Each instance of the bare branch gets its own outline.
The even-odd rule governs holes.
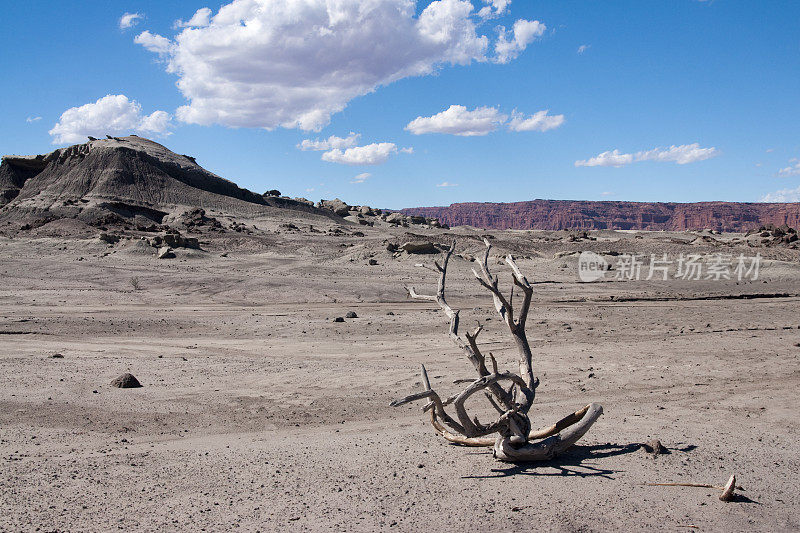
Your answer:
[[[459,421],[464,428],[464,434],[469,437],[478,437],[494,431],[494,429],[490,430],[490,426],[484,426],[471,419],[466,412],[465,405],[466,400],[475,393],[498,383],[498,381],[511,381],[519,386],[524,387],[525,383],[520,377],[515,374],[507,373],[493,373],[476,380],[460,394],[458,396],[453,403]]]
[[[531,350],[525,332],[525,324],[530,308],[533,290],[510,254],[504,259],[513,272],[511,289],[507,300],[498,287],[498,277],[489,270],[490,242],[484,238],[486,249],[479,272],[473,269],[473,273],[480,284],[491,293],[496,310],[507,324],[519,351],[519,374],[499,371],[497,360],[490,352],[491,372],[486,368],[486,360],[477,343],[477,338],[484,328],[480,323],[472,332],[459,334],[459,311],[452,309],[446,301],[445,292],[447,268],[456,244],[450,246],[441,263],[435,260],[434,265],[440,274],[435,296],[417,294],[413,287],[406,287],[411,298],[426,301],[435,301],[450,320],[449,336],[464,352],[480,376],[475,380],[455,380],[454,383],[470,383],[465,390],[442,401],[438,394],[433,390],[425,366],[421,368],[424,390],[395,401],[391,405],[396,406],[422,399],[429,399],[422,409],[429,412],[432,426],[448,441],[468,446],[493,446],[495,458],[505,461],[525,461],[550,459],[575,443],[603,413],[599,404],[591,404],[542,430],[532,431],[528,413],[533,403],[539,380],[533,375]],[[482,392],[500,416],[490,424],[482,424],[477,417],[470,418],[465,406],[468,399],[478,392]],[[523,299],[516,322],[513,308],[515,287],[523,291]],[[452,403],[457,420],[448,415],[444,408]],[[511,383],[507,390],[500,385],[503,380]]]

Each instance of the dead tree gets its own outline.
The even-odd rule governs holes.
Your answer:
[[[526,336],[525,327],[533,292],[532,286],[521,272],[510,254],[504,259],[512,271],[513,285],[508,299],[498,288],[498,276],[490,274],[489,263],[491,244],[485,239],[486,249],[480,268],[480,273],[473,269],[473,273],[480,284],[492,294],[495,308],[509,329],[519,352],[519,373],[501,372],[493,355],[489,354],[491,369],[487,368],[486,359],[476,342],[483,326],[462,335],[459,331],[459,311],[451,309],[445,298],[445,287],[448,264],[455,248],[455,241],[448,250],[441,264],[434,262],[440,274],[436,295],[418,295],[412,287],[405,287],[413,299],[435,301],[450,320],[449,336],[464,353],[477,372],[478,378],[474,380],[458,380],[454,383],[470,382],[469,386],[460,393],[444,400],[432,388],[424,365],[422,365],[422,380],[425,390],[392,402],[391,406],[399,406],[417,400],[428,399],[423,411],[429,412],[431,423],[438,433],[451,442],[467,446],[492,447],[496,459],[510,462],[548,460],[568,449],[584,435],[603,412],[600,404],[592,403],[560,420],[551,426],[540,430],[532,430],[529,415],[539,381],[534,375],[531,350]],[[482,391],[499,416],[494,422],[483,424],[476,417],[470,418],[465,405],[468,399]],[[521,290],[523,298],[515,319],[513,286]],[[447,414],[445,408],[452,405],[456,417]]]

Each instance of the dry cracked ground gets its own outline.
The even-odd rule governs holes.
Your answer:
[[[447,396],[459,390],[452,380],[472,377],[471,367],[447,337],[447,320],[434,304],[407,300],[403,285],[414,284],[419,292],[434,290],[433,256],[392,255],[385,242],[405,238],[400,230],[367,230],[365,235],[315,233],[300,229],[245,237],[220,236],[204,241],[202,251],[178,250],[175,259],[159,260],[135,238],[111,246],[95,238],[21,237],[0,239],[0,531],[202,530],[374,530],[731,531],[791,531],[800,528],[797,481],[800,464],[797,391],[800,387],[800,262],[796,252],[765,250],[759,280],[614,280],[579,284],[574,255],[553,258],[559,251],[584,249],[676,254],[698,249],[662,234],[604,234],[599,241],[567,242],[536,232],[494,232],[498,253],[513,251],[536,288],[528,328],[541,383],[531,418],[542,427],[591,401],[602,402],[606,412],[576,448],[549,463],[513,465],[494,461],[490,450],[452,446],[435,434],[416,404],[390,409],[389,401],[420,389],[419,364],[426,363],[434,386]],[[463,324],[486,324],[481,345],[509,369],[517,357],[485,291],[473,280],[468,260],[455,256],[449,276],[450,304],[461,309]],[[733,503],[722,503],[716,489],[649,486],[663,481],[723,484],[732,473],[744,489]],[[481,253],[480,230],[435,233],[441,242],[456,234],[461,255]],[[114,389],[109,382],[126,371],[136,375],[143,388]],[[671,453],[652,457],[640,444],[657,437]],[[508,289],[509,275],[492,257],[492,266]],[[359,317],[333,322],[350,310]]]

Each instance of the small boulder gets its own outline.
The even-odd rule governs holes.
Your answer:
[[[358,318],[358,316],[356,312],[352,311],[348,311],[345,316],[345,318],[353,319]]]
[[[405,242],[400,248],[404,251],[410,254],[434,254],[439,253],[439,249],[431,242]]]
[[[337,198],[333,200],[321,200],[317,206],[322,209],[326,209],[332,211],[337,215],[344,217],[349,215],[350,210],[350,206],[341,200]]]
[[[378,265],[378,261],[375,259],[370,259],[369,258],[368,263],[370,266],[374,266]]]
[[[333,320],[333,322],[338,323],[345,322],[344,317],[335,317]]]
[[[159,258],[157,259],[164,259],[175,258],[175,255],[172,250],[169,246],[166,246],[159,248],[157,257]]]
[[[659,439],[652,439],[647,442],[643,444],[644,449],[649,453],[655,456],[665,454],[670,454],[670,451],[665,447],[662,444]]]
[[[120,236],[107,233],[100,233],[98,237],[99,239],[100,240],[109,244],[114,244],[120,241]]]
[[[400,224],[404,221],[405,217],[402,213],[392,213],[388,215],[387,215],[385,219],[386,222],[392,224]]]
[[[142,386],[138,380],[131,373],[126,373],[114,379],[111,383],[112,386],[119,388],[138,388]]]

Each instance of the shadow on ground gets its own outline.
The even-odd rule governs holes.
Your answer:
[[[506,468],[491,469],[491,474],[468,476],[463,478],[485,478],[506,477],[518,475],[545,476],[567,476],[590,477],[598,476],[613,479],[612,475],[620,471],[596,467],[585,462],[607,457],[623,455],[638,451],[642,445],[635,443],[625,445],[609,444],[581,446],[577,444],[566,453],[552,460],[532,463],[510,465]],[[555,473],[545,469],[556,469]]]

